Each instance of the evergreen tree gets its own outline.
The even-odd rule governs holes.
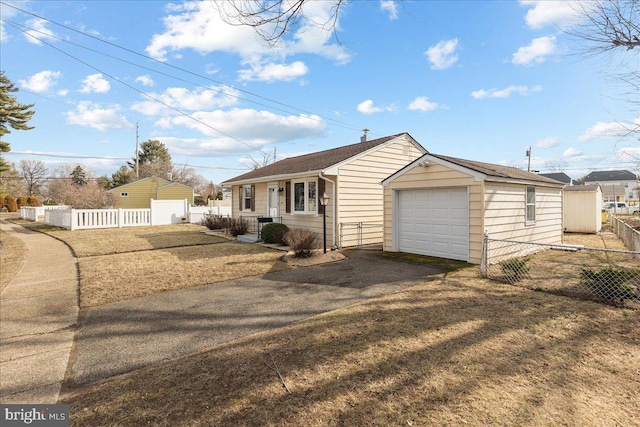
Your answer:
[[[164,144],[157,140],[149,140],[140,144],[140,149],[138,153],[139,174],[139,178],[143,178],[151,176],[156,176],[166,178],[168,173],[172,171],[172,164],[171,157],[168,150]],[[131,162],[128,162],[128,166],[135,172],[136,166],[135,157]]]
[[[1,153],[10,151],[10,146],[8,142],[2,140],[6,134],[10,133],[9,127],[16,130],[28,130],[33,128],[27,124],[32,117],[35,111],[29,111],[35,104],[22,104],[18,102],[16,97],[12,93],[17,92],[18,88],[6,77],[4,71],[0,71],[0,173],[9,169],[9,165],[5,161]]]
[[[81,165],[77,165],[73,170],[70,175],[71,175],[72,183],[75,186],[83,186],[87,184],[87,180],[85,171]]]
[[[135,177],[135,172],[126,166],[124,165],[113,174],[112,173],[111,182],[112,188],[118,187],[129,183],[134,181]]]

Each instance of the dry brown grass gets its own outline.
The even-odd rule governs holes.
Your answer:
[[[72,247],[77,257],[86,257],[176,247],[211,244],[226,241],[223,237],[209,235],[202,232],[205,228],[199,225],[191,224],[183,224],[160,226],[134,227],[88,230],[78,230],[72,231],[40,224],[27,222],[23,224],[34,230],[43,232],[65,242]]]
[[[527,426],[571,425],[630,426],[640,424],[640,333],[640,312],[565,298],[480,279],[477,267],[449,273],[444,279],[423,284],[404,291],[318,316],[277,330],[258,334],[193,355],[153,366],[75,392],[62,399],[71,405],[72,425],[95,426],[166,425],[177,426],[317,426],[403,425],[416,426],[500,425]],[[265,366],[265,362],[277,365],[292,394],[286,392],[275,373]]]
[[[0,230],[0,294],[8,284],[15,276],[23,265],[27,255],[28,251],[23,241],[11,235],[7,232]]]
[[[81,308],[85,308],[144,296],[167,291],[208,284],[290,268],[282,259],[283,252],[256,245],[248,245],[228,242],[210,245],[203,245],[84,258],[79,260],[81,288],[80,297]]]

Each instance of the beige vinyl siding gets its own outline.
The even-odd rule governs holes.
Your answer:
[[[407,140],[399,139],[394,143],[368,154],[340,167],[339,172],[338,199],[338,223],[360,222],[383,223],[383,189],[380,182],[423,154],[414,145]]]
[[[193,191],[192,189],[185,186],[177,183],[172,183],[174,184],[164,185],[157,189],[157,200],[182,200],[187,199],[188,203],[193,203],[194,200]]]
[[[115,189],[112,193],[116,201],[116,205],[120,208],[127,209],[150,208],[150,200],[157,198],[157,190],[158,186],[166,185],[170,182],[159,177],[140,180]],[[124,192],[128,193],[128,197],[119,197]],[[185,197],[180,198],[184,199]]]
[[[562,229],[562,198],[561,189],[539,186],[534,186],[536,190],[536,219],[534,224],[526,226],[525,215],[525,205],[526,185],[485,182],[485,228],[490,238],[499,239],[520,240],[539,243],[561,243]]]
[[[433,164],[427,168],[415,167],[400,176],[391,182],[389,186],[384,188],[384,239],[383,246],[385,251],[393,251],[393,222],[392,218],[393,208],[393,191],[398,190],[440,188],[467,187],[469,194],[469,261],[473,263],[479,263],[481,258],[483,235],[483,211],[482,182],[477,182],[470,176],[438,164]]]

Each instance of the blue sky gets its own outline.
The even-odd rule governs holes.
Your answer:
[[[564,32],[576,22],[575,8],[562,1],[354,1],[341,9],[336,34],[325,31],[303,19],[300,30],[286,36],[277,47],[269,47],[250,28],[225,25],[216,10],[216,2],[110,1],[48,1],[4,1],[0,6],[1,24],[0,67],[21,90],[17,96],[22,103],[36,103],[32,131],[14,131],[5,137],[14,152],[5,155],[7,160],[34,159],[44,161],[50,169],[65,163],[81,163],[97,175],[110,175],[134,155],[137,122],[140,142],[156,138],[167,146],[175,163],[187,164],[216,184],[247,171],[250,157],[262,160],[261,150],[271,152],[276,146],[278,159],[358,142],[364,128],[370,129],[369,139],[407,131],[431,153],[527,168],[526,147],[532,146],[531,169],[547,172],[560,166],[575,179],[595,169],[635,169],[640,150],[632,137],[625,137],[621,124],[640,120],[629,104],[620,99],[624,89],[605,76],[616,71],[617,58],[582,58],[579,43]],[[332,2],[310,2],[304,11],[317,23],[325,20]]]

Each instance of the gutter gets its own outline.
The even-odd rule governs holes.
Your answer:
[[[332,184],[332,198],[333,202],[332,205],[332,222],[332,249],[337,247],[336,244],[336,204],[337,206],[336,199],[336,183],[324,175],[324,169],[318,173],[319,178],[329,182]]]

